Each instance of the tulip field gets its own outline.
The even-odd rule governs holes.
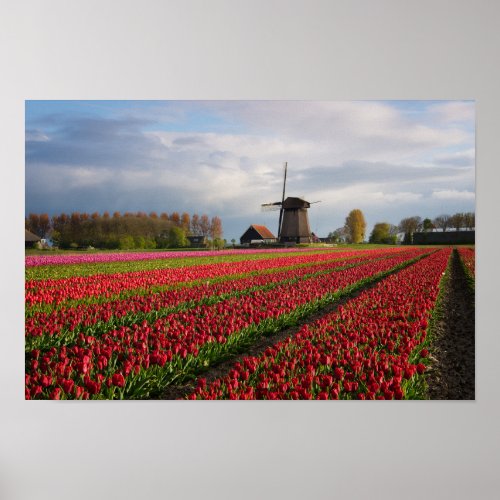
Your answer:
[[[431,361],[428,333],[440,292],[440,284],[450,262],[451,248],[398,247],[356,250],[303,248],[297,249],[214,252],[182,252],[41,256],[26,256],[25,311],[25,399],[170,399],[171,389],[182,387],[181,399],[420,399],[425,397],[425,372]],[[471,277],[474,273],[474,250],[463,248],[458,254]],[[267,346],[256,353],[255,346],[265,338]]]
[[[475,277],[475,250],[467,247],[458,248],[458,252],[467,277],[472,287],[474,287]]]

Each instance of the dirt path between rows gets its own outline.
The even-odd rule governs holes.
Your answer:
[[[434,363],[427,380],[429,386],[428,395],[429,399],[448,400],[475,400],[475,318],[474,293],[468,284],[466,275],[461,265],[458,253],[455,249],[452,256],[451,274],[443,296],[443,312],[442,316],[435,326],[434,334],[435,338],[432,342],[432,352]]]

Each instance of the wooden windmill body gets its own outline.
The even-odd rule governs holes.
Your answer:
[[[279,234],[279,241],[285,243],[289,242],[302,243],[311,243],[311,232],[309,223],[307,210],[310,206],[310,203],[300,198],[294,197],[287,197],[282,204],[283,212],[282,222]]]
[[[287,164],[285,161],[284,168],[284,177],[282,202],[267,203],[262,205],[262,210],[280,210],[280,214],[278,228],[278,241],[281,243],[311,243],[312,239],[307,210],[312,204],[318,202],[310,202],[298,197],[287,197],[285,200],[285,193],[287,169]]]

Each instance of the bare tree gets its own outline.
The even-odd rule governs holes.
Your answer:
[[[191,222],[191,233],[196,236],[200,236],[201,234],[200,222],[200,218],[198,214],[196,213],[192,215]]]
[[[221,238],[223,233],[222,227],[222,223],[221,219],[217,216],[213,216],[215,217],[212,217],[209,229],[209,234],[210,236],[213,240]]]
[[[207,214],[203,214],[200,219],[199,225],[200,227],[200,231],[202,236],[207,237],[209,236],[210,225],[210,221]]]
[[[39,225],[40,221],[40,217],[38,214],[30,213],[28,217],[28,229],[33,233],[39,236],[40,236],[40,229]]]
[[[457,212],[459,213],[456,213],[450,217],[450,226],[454,228],[458,232],[461,228],[465,227],[465,214],[463,213]]]
[[[405,233],[404,242],[408,244],[412,244],[412,239],[413,233],[420,229],[422,226],[422,220],[420,216],[414,216],[412,217],[405,218],[400,221],[399,226],[400,231]]]
[[[185,233],[185,234],[189,234],[191,225],[190,216],[188,213],[184,212],[185,213],[182,213],[180,221],[181,227]]]
[[[465,227],[469,230],[473,230],[475,227],[475,213],[473,212],[468,212],[464,214],[464,223]]]
[[[442,214],[438,216],[433,220],[433,224],[444,232],[450,227],[450,219],[451,219],[450,215],[446,214]]]
[[[43,238],[45,238],[47,235],[50,229],[51,225],[49,216],[45,213],[46,214],[41,214],[39,218],[39,236]]]
[[[170,216],[170,220],[175,226],[180,227],[181,227],[181,221],[180,214],[176,211],[174,211]]]
[[[340,227],[342,228],[338,228],[334,231],[328,234],[328,238],[334,243],[342,243],[347,241],[347,239],[348,235],[345,227]]]

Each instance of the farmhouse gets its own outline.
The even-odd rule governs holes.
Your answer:
[[[190,247],[195,248],[204,248],[208,246],[208,241],[206,237],[204,236],[187,236],[187,238],[190,244]]]
[[[278,240],[276,238],[266,226],[258,225],[251,225],[240,238],[240,244],[248,244],[254,241],[260,241],[264,243],[274,243]]]
[[[25,248],[32,248],[34,247],[36,243],[41,241],[41,238],[35,234],[26,229],[25,230]]]

